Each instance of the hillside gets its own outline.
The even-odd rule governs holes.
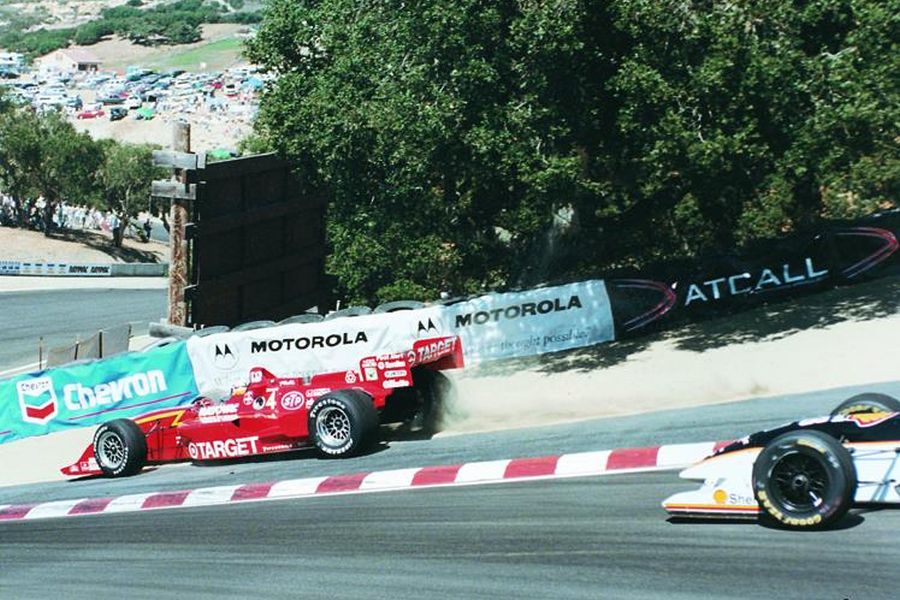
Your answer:
[[[212,71],[221,70],[241,63],[242,42],[239,36],[247,27],[237,24],[222,23],[201,25],[201,41],[189,44],[153,46],[145,46],[134,44],[124,39],[114,36],[89,46],[72,46],[87,50],[102,61],[102,69],[107,70],[123,71],[129,65],[135,65],[162,70],[173,68],[178,68],[190,71]]]

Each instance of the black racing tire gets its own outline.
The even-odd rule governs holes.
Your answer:
[[[841,403],[831,412],[831,416],[837,416],[841,415],[846,416],[863,413],[900,412],[900,401],[890,395],[879,393],[861,393],[850,398]]]
[[[430,438],[441,430],[446,400],[450,392],[452,385],[449,379],[443,373],[427,369],[416,369],[413,373],[414,386],[419,392],[422,398],[421,413],[416,415],[413,420],[422,422],[418,433],[421,437]]]
[[[756,459],[753,467],[752,482],[755,497],[761,508],[760,519],[791,529],[813,529],[829,527],[842,518],[851,506],[857,487],[856,469],[850,454],[835,438],[817,430],[801,430],[786,433],[769,442]]]
[[[95,432],[92,444],[96,461],[102,472],[109,477],[123,477],[133,475],[141,471],[146,462],[147,456],[147,444],[146,437],[142,429],[135,423],[128,419],[117,419],[102,424]]]
[[[380,416],[381,424],[400,423],[390,432],[395,439],[413,440],[429,439],[441,430],[446,404],[452,392],[452,383],[443,373],[421,367],[412,369],[413,386],[396,390],[390,397]]]
[[[378,415],[371,397],[360,390],[339,390],[325,395],[318,399],[310,409],[308,417],[309,434],[316,448],[323,456],[332,457],[352,456],[366,450],[378,440]]]

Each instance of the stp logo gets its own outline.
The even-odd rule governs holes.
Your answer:
[[[281,405],[285,410],[290,411],[298,410],[304,406],[305,402],[304,394],[295,390],[284,395],[281,399]]]
[[[18,398],[23,421],[36,424],[44,424],[53,418],[57,413],[57,399],[51,377],[42,377],[29,380],[21,381],[17,383]]]

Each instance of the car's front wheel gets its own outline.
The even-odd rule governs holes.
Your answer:
[[[850,454],[835,438],[815,430],[790,431],[774,439],[761,451],[754,464],[752,475],[752,483],[755,497],[761,508],[761,519],[769,519],[782,526],[798,529],[827,527],[842,518],[850,507],[857,487],[856,469]]]
[[[900,412],[900,400],[886,394],[869,392],[856,395],[846,400],[840,404],[831,412],[831,416],[849,416],[855,414],[877,413],[884,412]]]
[[[95,458],[99,467],[104,474],[111,477],[119,477],[132,475],[140,471],[146,462],[147,450],[146,436],[139,426],[129,419],[116,419],[103,424],[96,431],[93,440],[93,447]]]
[[[323,455],[333,457],[349,456],[365,450],[376,441],[378,429],[378,415],[371,397],[367,394],[358,390],[340,390],[324,395],[315,402],[309,412],[308,419],[309,433],[315,446]]]

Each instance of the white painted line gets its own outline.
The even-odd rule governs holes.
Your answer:
[[[84,498],[73,500],[67,500],[50,502],[37,505],[25,516],[25,519],[52,518],[68,516],[69,511],[77,504],[85,500]]]
[[[504,478],[505,471],[511,460],[505,460],[477,462],[463,464],[456,475],[455,483],[465,483],[492,480],[499,480]]]
[[[151,496],[157,495],[160,492],[135,494],[119,497],[112,500],[103,511],[104,513],[127,512],[131,512],[141,510],[143,504],[146,499]]]
[[[422,469],[418,468],[403,469],[375,472],[369,474],[362,481],[359,490],[365,490],[392,489],[411,487],[414,476]]]
[[[588,474],[593,474],[605,471],[609,456],[612,451],[602,451],[566,454],[559,457],[556,468],[555,474],[559,476],[564,476]]]
[[[242,485],[230,485],[228,486],[221,486],[197,489],[190,492],[185,499],[181,506],[205,506],[229,503],[234,493]]]
[[[286,498],[311,495],[315,494],[320,484],[329,477],[317,477],[288,480],[275,483],[271,488],[267,497],[271,498],[278,497]]]
[[[40,367],[40,363],[36,362],[31,364],[21,366],[2,371],[0,371],[0,378],[21,373],[30,372]]]
[[[715,443],[707,443],[681,444],[665,445],[660,447],[657,459],[657,465],[661,467],[668,466],[674,467],[683,466],[688,466],[695,463],[709,455],[714,451]]]

